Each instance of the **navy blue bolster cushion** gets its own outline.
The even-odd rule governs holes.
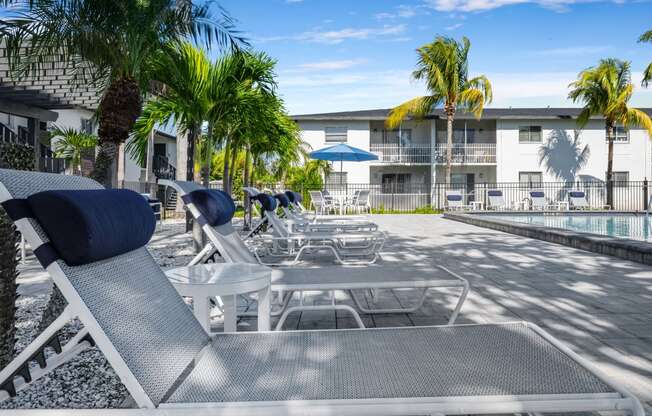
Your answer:
[[[278,193],[280,194],[276,194],[275,197],[279,202],[280,205],[285,208],[288,208],[290,202],[288,197],[283,193]]]
[[[292,192],[295,198],[295,202],[299,203],[303,201],[303,197],[301,193],[296,192]]]
[[[232,198],[224,192],[219,190],[203,189],[191,192],[183,197],[184,202],[194,204],[202,215],[207,223],[212,226],[218,226],[230,222],[234,215],[236,208]]]
[[[494,191],[488,191],[488,196],[502,196],[502,191],[496,190],[492,190]]]
[[[275,198],[270,195],[262,193],[261,193],[256,196],[256,198],[260,203],[265,211],[272,211],[276,210],[277,204]]]
[[[152,210],[147,201],[139,194],[131,190],[119,189],[103,190],[57,190],[41,192],[28,197],[27,201],[35,217],[48,236],[52,245],[59,255],[68,265],[75,266],[89,263],[116,256],[144,246],[150,239],[155,229],[155,218]]]
[[[583,198],[585,197],[585,193],[584,192],[576,191],[574,192],[569,192],[569,196],[573,198]]]
[[[545,196],[544,192],[536,191],[534,192],[530,192],[531,197],[534,198],[541,198],[545,197]]]
[[[452,195],[448,195],[447,198],[450,201],[461,201],[462,199],[462,195],[456,194],[450,194]]]
[[[286,195],[290,203],[295,203],[296,201],[296,196],[294,192],[292,191],[285,191],[285,195]]]

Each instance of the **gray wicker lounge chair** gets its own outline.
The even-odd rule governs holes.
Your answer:
[[[28,196],[47,190],[99,189],[98,184],[88,179],[61,175],[0,170],[0,201],[29,242],[68,302],[65,317],[78,317],[89,336],[75,342],[97,344],[139,408],[187,409],[194,414],[243,415],[311,415],[477,414],[619,410],[639,416],[645,415],[640,403],[631,393],[597,371],[592,365],[537,326],[526,323],[373,329],[221,334],[209,337],[144,247],[98,261],[73,266],[60,259],[43,256],[52,239],[28,211],[16,212]],[[63,322],[59,319],[0,372],[0,385],[6,398],[35,378],[28,362],[40,360],[42,346],[51,344]],[[90,215],[109,215],[114,206],[99,206]],[[57,356],[43,361],[46,372],[54,368]],[[108,237],[129,237],[110,232]]]
[[[274,268],[272,275],[272,291],[279,293],[279,304],[277,309],[271,312],[273,316],[281,316],[275,328],[281,329],[286,319],[291,313],[309,310],[321,310],[328,309],[343,310],[351,313],[360,327],[365,327],[357,311],[348,305],[336,302],[332,292],[336,290],[348,292],[361,313],[373,314],[413,313],[422,307],[429,289],[442,288],[460,288],[460,293],[447,323],[453,324],[456,319],[469,291],[469,286],[466,280],[442,266],[438,267],[420,267],[412,265],[403,265],[399,267],[389,267],[385,265],[370,265],[365,267],[343,266],[321,267],[292,267]],[[204,262],[218,252],[226,262],[261,263],[257,254],[251,252],[230,222],[217,226],[212,226],[203,220],[201,210],[192,203],[184,200],[185,206],[199,223],[203,223],[202,228],[209,241],[200,253],[191,261],[190,265]],[[415,302],[404,307],[390,308],[375,308],[368,306],[360,299],[354,290],[369,290],[373,292],[390,289],[416,289],[421,292]],[[331,291],[331,303],[327,305],[308,305],[303,303],[303,291]],[[205,188],[193,182],[165,181],[165,185],[174,187],[182,198],[189,192]],[[301,303],[297,306],[287,307],[294,293],[299,293]]]

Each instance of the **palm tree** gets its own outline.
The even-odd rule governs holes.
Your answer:
[[[465,36],[460,43],[454,39],[440,36],[432,42],[417,49],[418,59],[416,69],[411,76],[417,80],[425,80],[430,95],[415,98],[405,102],[392,109],[386,121],[386,125],[393,129],[398,127],[404,119],[410,116],[415,119],[422,119],[437,106],[442,105],[447,118],[447,148],[446,183],[450,183],[451,177],[453,126],[456,111],[460,110],[473,113],[476,118],[480,119],[485,105],[492,101],[492,87],[488,79],[483,75],[468,79],[468,55],[470,47],[470,42]]]
[[[647,87],[650,81],[652,81],[652,63],[650,63],[646,68],[643,75],[643,79],[642,82],[643,86]],[[652,43],[652,30],[650,30],[646,32],[639,38],[639,42],[645,42]]]
[[[230,193],[233,173],[229,171],[229,166],[234,162],[239,150],[247,148],[247,136],[260,129],[264,119],[269,116],[270,109],[266,106],[274,104],[276,85],[274,69],[276,62],[264,53],[245,52],[231,55],[218,60],[209,85],[209,99],[212,105],[208,118],[212,126],[212,131],[225,151],[223,173],[224,188],[225,192]]]
[[[212,69],[212,65],[204,50],[195,47],[188,42],[174,42],[167,45],[151,64],[151,70],[157,79],[165,80],[160,89],[160,93],[147,101],[140,116],[134,124],[133,138],[127,143],[127,149],[141,164],[145,165],[148,142],[152,131],[156,125],[163,125],[173,122],[177,125],[180,131],[188,137],[188,143],[189,155],[193,155],[195,146],[201,132],[202,124],[206,119],[210,104],[207,97],[207,90]],[[184,176],[183,180],[192,179]]]
[[[122,0],[118,2],[102,0],[4,0],[1,4],[21,7],[25,11],[0,19],[0,33],[4,33],[10,62],[19,76],[34,73],[51,62],[53,56],[75,70],[77,81],[97,85],[102,92],[98,110],[99,123],[98,132],[100,147],[92,177],[109,186],[115,181],[117,169],[115,161],[117,147],[127,139],[141,111],[143,94],[150,90],[151,82],[157,80],[150,71],[152,61],[158,57],[166,44],[190,36],[209,45],[216,43],[223,46],[237,47],[245,41],[234,30],[232,19],[223,11],[218,19],[212,17],[210,1],[198,7],[190,1],[170,0]]]
[[[73,128],[62,128],[54,125],[54,129],[50,133],[50,138],[58,139],[55,143],[54,148],[56,157],[65,158],[71,165],[73,174],[77,173],[82,174],[81,160],[83,155],[88,152],[93,150],[97,145],[99,139],[95,136]]]
[[[571,89],[569,96],[574,102],[582,102],[584,106],[576,121],[580,128],[584,128],[593,116],[602,116],[605,120],[606,134],[608,142],[607,188],[607,204],[613,207],[613,149],[616,127],[620,125],[626,128],[635,127],[643,127],[652,136],[652,119],[644,112],[638,109],[629,107],[628,103],[634,90],[631,80],[630,62],[615,59],[602,59],[597,66],[589,68],[579,73],[578,79],[569,85]]]

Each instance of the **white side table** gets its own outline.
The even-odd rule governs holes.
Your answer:
[[[483,210],[484,208],[484,202],[482,201],[472,201],[470,205],[471,205],[472,210]]]
[[[234,263],[210,263],[176,268],[166,272],[167,277],[181,296],[193,298],[193,308],[195,316],[206,331],[210,334],[210,298],[218,296],[222,299],[224,310],[224,332],[235,332],[237,325],[237,295],[256,292],[258,296],[258,331],[270,331],[271,287],[271,268],[256,264]]]
[[[565,210],[568,211],[569,209],[569,202],[567,201],[558,201],[556,204],[559,211]]]

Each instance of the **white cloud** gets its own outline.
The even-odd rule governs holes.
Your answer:
[[[446,31],[452,31],[457,29],[463,26],[462,25],[461,23],[457,23],[452,25],[451,25],[444,28]]]
[[[611,46],[573,46],[569,47],[546,49],[531,52],[530,55],[544,57],[573,57],[590,55],[601,54],[610,50]]]
[[[510,5],[529,3],[536,4],[549,9],[562,12],[567,10],[570,5],[578,3],[586,3],[602,1],[604,0],[424,0],[426,5],[438,11],[451,12],[471,12],[484,11]],[[627,0],[606,0],[621,4]]]
[[[374,15],[375,18],[379,20],[390,19],[392,19],[396,17],[396,15],[391,13],[381,12],[383,13],[378,13]]]
[[[303,32],[296,35],[282,36],[260,37],[254,39],[259,42],[266,42],[286,40],[292,40],[317,43],[332,44],[339,44],[346,40],[363,40],[402,34],[406,29],[406,25],[401,24],[397,25],[385,25],[379,28],[346,28],[338,30],[327,31],[319,29]]]
[[[302,0],[285,0],[285,2],[290,4],[295,3],[299,3],[304,1]]]
[[[315,70],[337,70],[350,68],[356,66],[363,64],[368,61],[364,59],[356,59],[354,60],[343,60],[325,61],[305,63],[298,66],[300,69]]]
[[[417,12],[416,11],[416,7],[405,5],[399,5],[397,9],[398,9],[397,13],[399,17],[406,18],[408,18],[416,16]]]
[[[281,74],[279,78],[279,87],[292,114],[355,110],[392,107],[406,100],[427,93],[421,83],[411,81],[409,68],[404,70],[343,72],[327,74],[322,73],[304,74],[298,77],[294,74]],[[493,84],[494,100],[491,107],[541,107],[580,106],[567,99],[569,83],[577,77],[577,72],[549,72],[485,73]],[[636,88],[631,104],[640,107],[649,107],[652,100],[652,89],[640,89],[641,72],[633,73],[633,82]]]

